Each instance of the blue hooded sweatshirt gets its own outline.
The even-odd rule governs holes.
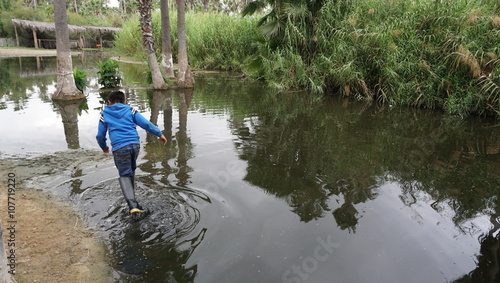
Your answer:
[[[111,141],[112,151],[115,151],[127,145],[140,143],[138,134],[135,126],[138,125],[146,131],[159,137],[163,134],[160,129],[146,119],[133,107],[120,103],[106,106],[101,113],[98,128],[98,132],[96,138],[98,143],[102,150],[106,149],[107,146],[106,141],[106,132],[109,132],[109,137]]]

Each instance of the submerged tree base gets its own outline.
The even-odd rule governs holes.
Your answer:
[[[69,94],[60,94],[62,93],[57,94],[55,93],[53,94],[51,99],[54,101],[76,101],[85,99],[86,97],[84,94],[78,91],[78,92],[73,93]]]
[[[190,67],[188,67],[185,71],[179,70],[178,76],[176,81],[175,83],[178,88],[193,88],[195,84],[195,82],[193,74]]]

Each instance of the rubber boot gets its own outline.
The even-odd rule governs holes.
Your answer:
[[[123,194],[125,199],[126,200],[129,207],[130,211],[131,214],[139,212],[144,212],[142,208],[138,203],[136,200],[135,196],[134,187],[134,177],[119,177],[119,183]]]

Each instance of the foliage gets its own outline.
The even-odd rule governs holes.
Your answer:
[[[243,71],[255,78],[266,80],[270,85],[283,90],[298,89],[320,94],[333,94],[365,100],[372,100],[394,105],[442,109],[451,114],[465,116],[472,114],[492,114],[500,117],[500,5],[498,1],[478,0],[424,0],[414,1],[338,0],[334,1],[314,0],[260,0],[251,2],[245,7],[244,14],[256,16],[240,18],[226,14],[193,12],[207,7],[188,5],[191,10],[186,16],[187,38],[190,66],[201,68]],[[78,0],[70,2],[69,11],[70,23],[83,24],[87,19],[90,23],[118,26],[125,20],[116,41],[116,51],[121,55],[144,61],[146,57],[138,29],[138,15],[121,18],[118,9],[93,9],[103,1]],[[51,5],[28,7],[21,1],[1,2],[10,4],[9,12],[2,12],[0,28],[4,35],[13,37],[11,18],[39,20],[52,18]],[[158,57],[161,50],[160,29],[160,16],[158,11],[153,14],[153,33]],[[176,12],[171,8],[173,56],[176,61],[177,49]],[[21,31],[21,40],[31,38],[29,32]],[[86,5],[95,5],[90,9],[82,9]],[[221,10],[209,4],[208,9]]]
[[[12,4],[10,0],[0,0],[0,11],[5,11],[10,9]]]
[[[0,0],[0,36],[14,37],[14,30],[11,19],[17,19],[37,21],[54,21],[54,13],[52,1],[39,0],[35,1],[29,1],[29,6],[25,1],[17,0]],[[116,9],[105,7],[103,1],[93,0],[77,0],[68,2],[68,23],[74,25],[109,26],[120,26],[123,21],[122,16]],[[27,32],[22,29],[19,29],[21,40],[27,39],[29,42],[32,38],[31,32]],[[75,3],[77,7],[75,10]]]
[[[230,70],[242,70],[248,57],[255,53],[258,50],[255,41],[259,39],[259,35],[254,28],[258,18],[252,17],[242,19],[239,17],[216,13],[186,13],[186,22],[187,44],[190,65],[196,68],[200,68]],[[141,35],[137,28],[139,24],[138,16],[134,16],[124,22],[121,32],[116,35],[115,48],[116,52],[128,57],[141,61],[146,60],[146,54],[142,48]],[[161,50],[161,38],[160,31],[161,23],[159,11],[153,14],[153,34],[155,41],[157,56],[159,57]],[[172,35],[172,52],[175,61],[177,54],[177,16],[174,10],[170,15]]]
[[[103,61],[98,61],[98,63],[99,71],[97,72],[99,77],[97,82],[105,88],[113,88],[119,86],[121,82],[121,76],[119,75],[118,68],[118,62],[114,60],[110,59],[106,59],[103,63]]]
[[[45,9],[43,7],[33,8],[28,7],[17,2],[12,2],[9,10],[3,11],[0,10],[0,27],[4,30],[0,30],[0,33],[2,33],[9,37],[13,38],[15,37],[13,25],[11,21],[13,19],[20,19],[36,21],[44,21],[48,16]],[[25,34],[20,31],[20,36],[26,37],[28,33]]]
[[[73,72],[73,74],[76,86],[82,93],[84,89],[87,86],[86,73],[83,69],[84,68],[80,68],[74,67]]]
[[[269,34],[271,29],[264,27],[262,31],[268,40],[260,45],[259,52],[252,57],[250,70],[255,77],[266,79],[270,84],[281,89],[304,89],[317,93],[339,94],[366,100],[376,100],[394,105],[434,108],[442,108],[449,113],[463,116],[471,114],[500,114],[499,78],[500,34],[500,21],[498,7],[490,1],[409,1],[340,0],[325,2],[314,21],[310,21],[312,13],[306,8],[309,2],[295,1],[280,9],[283,26],[277,40]]]
[[[187,41],[190,64],[198,68],[211,69],[234,70],[242,70],[245,65],[246,58],[257,52],[257,45],[254,43],[260,38],[254,27],[258,18],[253,17],[241,19],[240,17],[223,14],[211,13],[189,13],[186,18]]]
[[[119,33],[116,34],[115,39],[115,45],[114,50],[123,56],[129,57],[138,60],[142,61],[147,59],[144,51],[142,47],[142,36],[138,28],[139,24],[139,15],[134,15],[124,22]],[[155,21],[155,17],[153,17],[153,24]],[[155,42],[157,42],[157,37],[155,37]],[[153,25],[154,30],[156,25]],[[156,46],[158,47],[158,43]]]

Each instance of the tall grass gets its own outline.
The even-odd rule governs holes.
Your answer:
[[[271,84],[283,89],[302,88],[318,93],[333,93],[370,100],[376,100],[396,105],[400,105],[444,109],[449,113],[461,115],[491,113],[500,115],[500,74],[499,70],[500,42],[500,27],[498,15],[498,5],[491,1],[475,1],[421,0],[412,2],[402,0],[382,1],[360,0],[329,1],[323,6],[317,26],[308,39],[307,32],[294,22],[287,22],[285,41],[277,49],[267,45],[253,62],[258,62],[255,74],[268,80]],[[298,42],[313,41],[317,48],[306,55]]]
[[[256,18],[242,18],[238,16],[231,16],[226,14],[206,13],[188,13],[186,16],[186,25],[187,41],[189,60],[190,65],[196,68],[227,70],[234,70],[241,71],[248,57],[256,52],[255,42],[259,36],[258,32],[255,30]],[[127,21],[122,27],[122,31],[117,35],[115,43],[117,52],[126,56],[140,60],[146,60],[146,55],[142,48],[142,38],[138,28],[139,20],[138,16],[134,16]],[[160,55],[161,49],[161,37],[160,33],[161,27],[160,13],[156,11],[153,15],[153,26],[157,55]],[[177,54],[177,35],[176,14],[171,12],[170,16],[171,22],[173,55],[175,61]]]
[[[187,39],[189,57],[190,63],[194,66],[201,68],[229,70],[242,70],[245,64],[245,59],[257,52],[256,42],[259,36],[255,28],[258,18],[242,18],[238,16],[233,16],[225,14],[205,13],[190,13],[186,19]]]

